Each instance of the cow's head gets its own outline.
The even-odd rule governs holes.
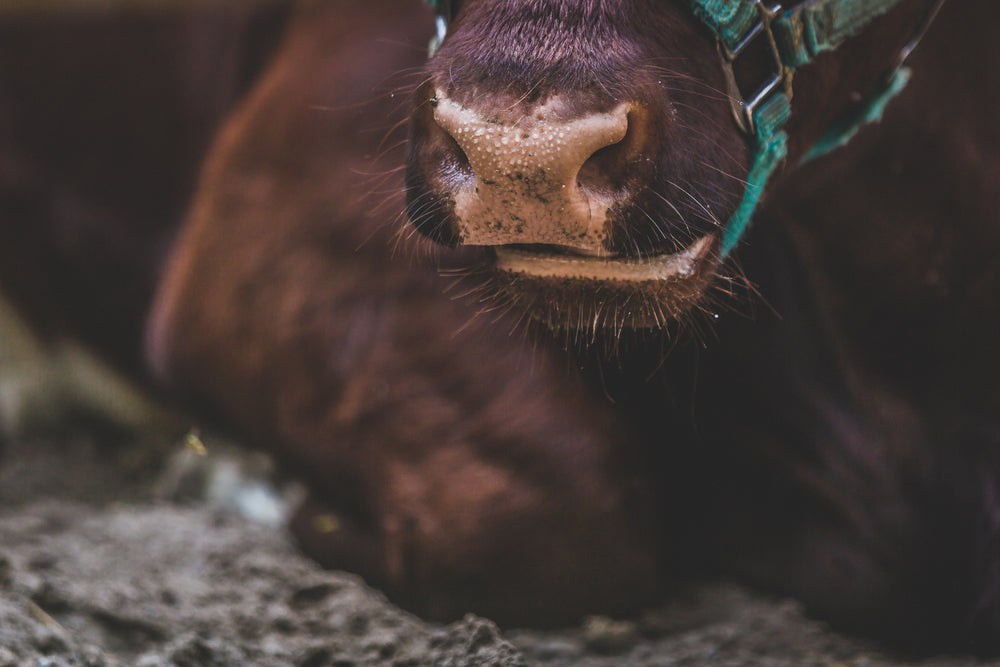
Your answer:
[[[449,33],[430,63],[413,112],[407,177],[409,218],[421,233],[444,246],[488,246],[495,294],[553,328],[658,327],[700,303],[725,269],[727,224],[744,205],[755,159],[754,137],[734,121],[730,91],[715,36],[683,0],[464,0],[457,2]],[[799,90],[788,132],[789,163],[794,163],[825,128],[886,73],[913,28],[914,18],[930,0],[911,0],[841,49],[808,66],[810,81]],[[745,57],[736,77],[763,82],[775,62],[768,50]]]

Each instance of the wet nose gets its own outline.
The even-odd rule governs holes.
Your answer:
[[[588,254],[604,254],[606,237],[605,224],[615,199],[613,180],[606,172],[602,152],[623,141],[629,130],[629,109],[625,102],[606,112],[576,114],[567,100],[556,96],[521,115],[486,113],[451,100],[440,90],[433,99],[433,121],[452,138],[460,154],[455,161],[465,173],[456,176],[452,185],[455,221],[460,242],[467,245],[552,244],[572,248]]]

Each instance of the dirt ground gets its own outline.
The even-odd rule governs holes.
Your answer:
[[[0,667],[39,667],[133,665],[141,667],[259,665],[312,667],[454,665],[668,666],[807,665],[874,667],[914,664],[938,667],[987,664],[960,657],[943,657],[914,662],[895,658],[877,646],[830,632],[823,624],[807,618],[793,601],[772,599],[723,582],[690,584],[658,608],[637,619],[588,618],[579,626],[552,633],[505,628],[471,615],[448,626],[429,624],[398,609],[354,575],[323,570],[297,553],[280,525],[287,503],[278,503],[268,484],[287,500],[295,497],[295,485],[275,478],[265,460],[206,436],[207,455],[199,455],[184,439],[184,424],[165,418],[139,420],[141,401],[107,388],[105,380],[72,364],[39,362],[35,348],[16,337],[0,310]],[[116,417],[96,416],[102,405]]]

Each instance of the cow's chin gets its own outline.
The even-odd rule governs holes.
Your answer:
[[[718,234],[708,234],[682,250],[671,254],[634,259],[582,255],[556,246],[495,246],[495,282],[504,301],[551,329],[597,333],[604,331],[619,332],[625,329],[665,329],[674,321],[681,319],[701,302],[718,265],[720,239]]]

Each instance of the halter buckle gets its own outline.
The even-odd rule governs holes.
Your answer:
[[[758,12],[759,19],[734,48],[730,49],[722,40],[717,38],[718,50],[721,58],[734,118],[743,132],[751,136],[755,134],[754,112],[781,86],[788,92],[791,75],[782,62],[776,40],[770,25],[782,8],[779,3],[767,4],[761,0],[752,0]],[[773,56],[774,73],[758,87],[749,99],[744,96],[737,81],[734,69],[735,60],[761,35],[766,36],[769,53]]]

